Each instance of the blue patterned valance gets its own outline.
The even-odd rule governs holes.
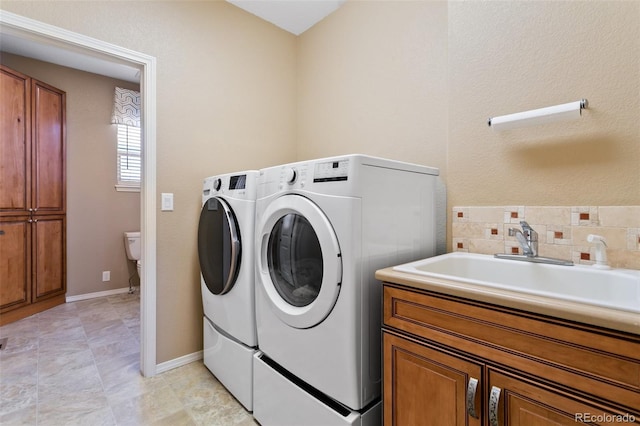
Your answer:
[[[115,92],[113,113],[111,122],[114,124],[121,124],[133,127],[140,127],[140,92],[132,90],[116,87]]]

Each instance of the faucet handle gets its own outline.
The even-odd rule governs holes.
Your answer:
[[[520,221],[520,224],[523,230],[523,232],[527,237],[530,241],[537,241],[538,237],[538,235],[536,231],[525,221]]]
[[[520,224],[523,229],[523,230],[528,231],[532,231],[533,229],[526,221],[522,220],[521,222],[520,220]]]

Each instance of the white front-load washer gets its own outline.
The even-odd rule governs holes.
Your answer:
[[[260,351],[254,358],[254,416],[262,425],[327,424],[376,424],[380,420],[381,368],[381,285],[374,277],[375,270],[434,255],[436,251],[436,185],[438,169],[361,155],[350,155],[289,164],[260,170],[256,207],[256,318]]]
[[[253,408],[253,357],[257,347],[257,338],[255,316],[254,232],[255,228],[255,206],[258,171],[254,170],[209,177],[204,180],[201,211],[198,228],[198,252],[201,274],[201,286],[204,315],[203,322],[204,364],[217,378],[250,412]]]

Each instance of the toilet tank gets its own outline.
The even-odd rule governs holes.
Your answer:
[[[138,232],[125,232],[124,235],[125,248],[128,259],[133,260],[140,260],[141,254],[141,238],[139,230]]]

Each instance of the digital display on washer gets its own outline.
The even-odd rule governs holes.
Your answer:
[[[344,181],[348,180],[348,172],[349,160],[340,160],[338,161],[331,161],[323,163],[319,163],[315,164],[313,182],[327,182]]]
[[[235,175],[237,176],[232,176],[230,177],[229,188],[230,190],[234,190],[245,189],[246,181],[246,175]]]

